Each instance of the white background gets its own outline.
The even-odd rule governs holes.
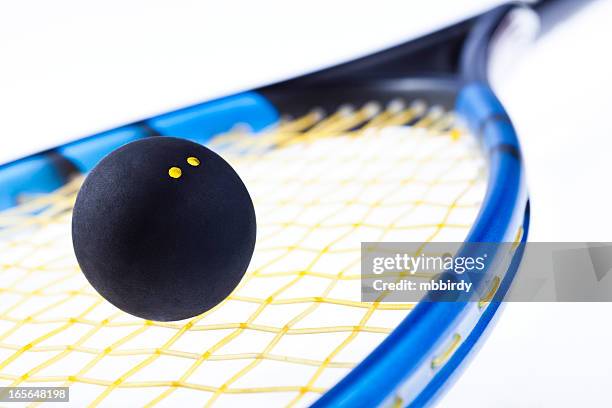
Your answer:
[[[399,42],[478,11],[500,1],[482,0],[377,1],[364,3],[333,1],[286,2],[120,1],[105,2],[26,0],[0,3],[0,163],[97,131],[184,105],[282,79],[351,58]],[[531,48],[509,78],[497,87],[520,133],[527,167],[532,207],[531,241],[612,241],[610,177],[612,170],[612,60],[609,41],[612,36],[612,0],[600,0]],[[439,404],[444,407],[535,407],[612,406],[612,304],[509,304],[480,352]]]

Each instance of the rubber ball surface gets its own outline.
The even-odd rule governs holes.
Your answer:
[[[72,240],[78,262],[86,278],[101,295],[117,307],[135,316],[158,321],[180,320],[198,315],[215,306],[230,294],[244,275],[253,254],[256,234],[256,225],[254,207],[246,187],[231,166],[217,154],[201,145],[186,140],[168,137],[152,137],[127,144],[105,157],[88,175],[77,197],[72,217]]]

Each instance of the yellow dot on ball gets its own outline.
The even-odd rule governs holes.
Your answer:
[[[182,173],[181,169],[177,167],[171,167],[168,171],[169,176],[173,178],[177,179],[181,177]]]
[[[195,167],[200,165],[200,162],[198,158],[194,157],[188,157],[187,159],[187,163],[190,165]]]

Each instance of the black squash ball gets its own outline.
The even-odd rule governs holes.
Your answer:
[[[186,140],[168,137],[152,137],[130,143],[109,154],[89,173],[77,196],[72,219],[72,235],[74,250],[79,264],[88,281],[109,302],[130,314],[150,320],[171,321],[193,317],[214,307],[231,293],[244,275],[253,254],[256,234],[256,222],[253,204],[246,187],[231,166],[217,154],[201,145]]]

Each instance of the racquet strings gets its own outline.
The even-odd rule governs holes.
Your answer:
[[[51,194],[24,198],[22,205],[0,213],[0,386],[70,386],[70,401],[77,405],[147,405],[151,406],[208,405],[304,405],[314,401],[363,359],[406,317],[415,304],[360,303],[360,245],[362,241],[463,241],[478,213],[486,187],[486,162],[473,138],[456,128],[453,113],[418,102],[406,106],[396,101],[384,106],[373,102],[357,108],[345,106],[327,115],[316,109],[303,117],[286,119],[256,137],[241,127],[212,139],[208,145],[232,164],[249,189],[257,211],[258,235],[254,257],[245,277],[231,296],[211,311],[185,322],[150,322],[127,315],[103,300],[84,279],[73,256],[70,231],[71,210],[82,178],[75,180]]]

